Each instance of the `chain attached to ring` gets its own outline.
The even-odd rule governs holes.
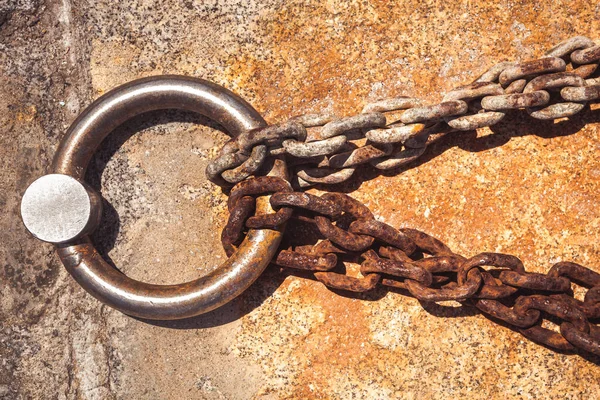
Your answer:
[[[513,327],[529,339],[559,351],[583,351],[600,356],[600,273],[574,263],[560,262],[552,266],[547,274],[527,272],[518,257],[496,253],[482,253],[468,259],[455,253],[439,240],[415,229],[397,229],[376,219],[368,208],[350,196],[338,193],[326,193],[320,196],[292,190],[287,182],[280,178],[258,175],[261,164],[268,155],[285,155],[289,165],[295,167],[293,184],[301,189],[316,184],[334,184],[350,179],[358,165],[368,163],[379,169],[391,169],[409,163],[423,154],[427,146],[449,132],[471,130],[496,124],[512,109],[525,109],[532,118],[553,119],[572,116],[582,110],[587,102],[600,100],[600,78],[592,78],[600,62],[600,46],[580,35],[553,47],[542,59],[518,63],[502,62],[492,67],[472,83],[449,91],[440,104],[424,105],[418,98],[398,97],[367,104],[359,115],[341,118],[324,115],[305,115],[292,118],[287,122],[246,132],[223,148],[219,157],[209,165],[207,172],[210,179],[223,185],[238,183],[232,188],[228,204],[230,216],[222,235],[222,243],[227,253],[232,254],[249,229],[274,228],[287,222],[301,224],[319,238],[316,244],[292,242],[288,234],[272,262],[281,267],[310,271],[317,280],[334,290],[366,292],[380,285],[391,287],[425,302],[453,300],[476,307],[482,312]],[[255,215],[255,197],[273,193],[269,201],[276,213]],[[344,262],[360,264],[361,278],[345,274]],[[572,284],[588,289],[582,301],[574,297]],[[558,330],[549,330],[543,320],[558,321]],[[401,111],[399,119],[391,119],[386,113]]]
[[[453,89],[445,95],[440,103],[427,106],[419,99],[407,97],[390,98],[367,104],[359,115],[339,118],[329,115],[310,114],[294,117],[283,123],[246,132],[237,139],[224,146],[219,157],[210,163],[206,173],[210,180],[222,186],[231,186],[255,174],[268,156],[285,154],[289,166],[293,167],[292,181],[295,187],[304,188],[319,184],[324,185],[340,183],[350,179],[359,165],[367,163],[380,170],[393,169],[412,162],[423,154],[427,146],[449,133],[456,131],[469,131],[498,124],[510,110],[523,109],[534,119],[549,120],[568,117],[581,111],[587,103],[600,100],[600,78],[595,77],[600,60],[600,46],[584,36],[577,36],[561,43],[548,51],[543,58],[519,63],[499,62],[470,84]]]
[[[482,253],[468,259],[455,253],[439,240],[421,231],[407,228],[397,229],[376,219],[368,208],[348,195],[337,193],[328,193],[318,196],[302,192],[291,192],[286,181],[281,178],[262,176],[251,178],[240,183],[232,189],[228,204],[231,213],[222,235],[222,243],[228,254],[232,254],[248,229],[272,228],[294,219],[290,223],[304,224],[303,230],[310,229],[312,233],[303,235],[304,239],[317,237],[321,240],[317,244],[284,242],[272,262],[281,267],[310,271],[316,279],[332,289],[355,292],[367,292],[381,285],[394,288],[425,302],[435,302],[452,300],[472,305],[488,315],[512,326],[529,339],[561,351],[583,350],[600,356],[600,273],[574,263],[558,262],[545,274],[527,272],[519,259],[511,255],[496,253]],[[253,216],[255,197],[273,193],[269,201],[276,213]],[[547,316],[560,319],[560,333],[550,330],[541,324]],[[343,262],[359,264],[362,277],[348,276]],[[588,289],[583,301],[574,298],[572,283]]]

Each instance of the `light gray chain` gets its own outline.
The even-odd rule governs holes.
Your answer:
[[[470,84],[456,88],[447,93],[439,104],[426,105],[419,99],[404,97],[390,98],[367,104],[359,115],[339,118],[329,115],[308,114],[291,118],[286,122],[246,132],[224,146],[218,158],[208,165],[206,172],[209,179],[222,186],[235,184],[258,172],[268,156],[285,155],[289,166],[294,168],[293,183],[302,188],[318,184],[332,184],[344,182],[352,176],[358,165],[368,163],[380,170],[393,169],[413,161],[422,155],[428,145],[451,132],[473,130],[494,125],[504,118],[508,110],[523,109],[534,119],[551,120],[572,116],[582,110],[588,102],[600,100],[600,77],[592,77],[600,64],[600,47],[587,37],[577,36],[562,42],[548,51],[543,58],[524,62],[499,62]]]

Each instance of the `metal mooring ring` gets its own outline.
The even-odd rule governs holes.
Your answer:
[[[101,196],[83,182],[88,165],[94,153],[105,137],[119,125],[132,117],[148,111],[163,109],[181,109],[199,113],[219,122],[233,138],[247,130],[266,126],[266,122],[252,106],[225,88],[204,80],[180,76],[161,76],[136,80],[108,92],[86,108],[70,127],[54,159],[53,173],[40,178],[27,189],[21,204],[21,213],[27,229],[39,239],[55,244],[61,261],[69,272],[82,287],[99,300],[127,314],[148,319],[180,319],[195,316],[217,308],[239,295],[255,281],[272,259],[282,238],[282,230],[251,230],[235,254],[212,273],[196,280],[176,285],[156,285],[141,282],[128,277],[105,262],[89,239],[89,234],[98,226],[101,214]],[[286,169],[283,160],[276,160],[270,174],[286,179]],[[260,212],[268,209],[268,201],[262,200],[257,203]]]

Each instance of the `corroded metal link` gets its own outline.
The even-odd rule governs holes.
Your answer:
[[[527,84],[527,80],[525,79],[519,79],[510,83],[505,89],[505,94],[507,94],[522,93],[524,89]]]
[[[456,88],[449,92],[444,96],[443,101],[462,100],[467,101],[492,95],[498,95],[505,94],[504,90],[501,85],[491,82],[474,82],[474,83]]]
[[[405,252],[392,246],[380,246],[378,253],[381,257],[387,258],[398,261],[413,262],[414,260],[409,257]],[[422,259],[418,262],[423,261]]]
[[[525,329],[519,329],[522,335],[535,342],[540,343],[555,350],[564,351],[574,351],[576,348],[559,333],[553,331],[543,327],[540,325],[536,325]]]
[[[581,308],[588,317],[597,319],[600,318],[600,286],[595,286],[587,291],[584,300],[583,305]]]
[[[521,297],[515,302],[514,310],[520,313],[524,313],[531,309],[543,311],[549,314],[571,323],[577,330],[585,334],[590,333],[590,325],[585,316],[575,307],[568,303],[555,298],[539,295],[534,295]],[[524,336],[553,348],[561,350],[574,350],[574,346],[560,334],[543,327],[539,323],[529,328],[519,329]],[[561,323],[561,333],[564,329],[562,327],[566,322]]]
[[[427,121],[437,121],[447,117],[464,114],[468,109],[467,103],[461,100],[453,100],[429,106],[418,107],[412,108],[406,111],[401,115],[400,120],[405,124],[410,124]]]
[[[541,90],[560,88],[568,86],[584,86],[585,82],[583,78],[572,72],[560,72],[552,74],[539,76],[528,82],[523,91],[523,93],[529,93]]]
[[[485,313],[508,323],[511,325],[521,328],[528,328],[533,326],[539,319],[541,314],[539,310],[531,309],[526,310],[524,314],[519,313],[512,308],[506,306],[499,301],[484,299],[480,299],[475,302],[475,306],[480,310]]]
[[[390,275],[398,277],[410,279],[418,282],[425,286],[430,286],[433,281],[433,277],[431,273],[421,266],[411,263],[382,259],[366,259],[361,265],[361,273],[365,276],[371,273],[376,273]]]
[[[416,149],[420,148],[424,148],[435,142],[449,133],[454,131],[454,128],[450,127],[450,126],[443,122],[438,122],[412,137],[406,140],[404,147]]]
[[[394,98],[390,98],[381,100],[365,105],[361,113],[366,113],[377,112],[382,113],[387,112],[407,109],[420,106],[422,105],[422,101],[418,99],[414,98],[406,97],[398,97]]]
[[[322,127],[321,132],[321,137],[326,139],[332,137],[340,135],[351,130],[362,129],[383,128],[386,124],[386,118],[382,113],[372,112],[370,113],[366,113],[331,121]]]
[[[363,278],[357,278],[332,272],[318,272],[314,274],[317,279],[329,288],[357,292],[366,292],[374,289],[381,279],[381,274],[370,274]]]
[[[475,130],[484,127],[494,125],[504,118],[505,113],[498,111],[490,111],[480,110],[470,114],[443,118],[449,126],[456,130],[461,131]],[[474,83],[454,89],[444,97],[444,101],[453,100],[463,100],[468,102],[488,96],[501,95],[506,93],[504,89],[499,84],[491,82],[474,82]]]
[[[582,65],[578,67],[573,69],[572,72],[581,77],[585,79],[589,77],[596,71],[598,67],[598,63],[593,63],[595,64],[590,64]]]
[[[437,256],[448,255],[455,256],[451,249],[438,239],[424,232],[415,229],[409,228],[401,228],[400,231],[412,240],[420,250],[432,255]]]
[[[299,123],[292,121],[288,121],[281,124],[273,125],[264,128],[260,128],[248,131],[238,137],[238,143],[241,152],[249,152],[255,146],[259,144],[263,144],[270,146],[281,144],[282,140],[286,138],[294,138],[301,141],[306,140],[307,134],[306,128]]]
[[[496,82],[502,72],[508,68],[516,65],[516,62],[501,62],[496,64],[490,68],[478,78],[474,82]]]
[[[504,118],[506,114],[504,112],[496,111],[490,111],[486,112],[482,112],[475,114],[456,117],[446,118],[446,123],[456,130],[465,131],[473,130],[494,125]]]
[[[421,156],[425,151],[425,146],[420,148],[404,148],[395,153],[388,157],[381,159],[372,160],[370,164],[374,167],[381,170],[387,170],[399,167],[407,164],[415,160]]]
[[[222,178],[228,182],[234,184],[240,182],[256,172],[261,167],[267,156],[267,147],[263,145],[253,147],[249,158],[236,167],[226,170],[221,173]]]
[[[315,216],[314,218],[317,227],[323,236],[330,240],[332,242],[348,250],[355,251],[363,251],[370,247],[373,244],[374,238],[370,236],[356,234],[349,232],[334,225],[328,218],[321,216]]]
[[[600,99],[600,83],[599,85],[578,87],[566,87],[562,89],[560,93],[563,98],[568,101],[587,101]]]
[[[457,274],[457,279],[459,286],[466,282],[469,271],[485,266],[491,266],[501,268],[508,268],[519,273],[526,273],[523,264],[517,257],[510,255],[498,253],[482,253],[465,261],[461,266]],[[485,281],[477,294],[476,298],[490,298],[492,299],[505,297],[515,292],[516,290],[499,287],[495,280],[491,286]]]
[[[413,260],[400,250],[392,247],[380,247],[379,253],[383,256],[389,258],[394,261],[406,265],[414,266],[425,269],[433,276],[430,285],[427,280],[420,282],[427,286],[434,285],[438,286],[446,284],[452,279],[448,276],[444,275],[432,275],[435,273],[446,272],[455,272],[458,268],[460,262],[457,257],[444,256],[438,257],[430,257],[418,260]],[[407,289],[405,282],[401,282],[384,277],[382,280],[382,285],[390,286],[398,288]],[[393,272],[388,275],[395,275]]]
[[[228,201],[228,209],[231,211],[235,206],[240,198],[244,196],[254,196],[265,195],[269,193],[282,192],[291,192],[291,187],[288,182],[283,179],[269,176],[263,176],[240,182],[232,189]],[[287,207],[282,207],[274,213],[270,213],[249,217],[246,222],[246,227],[256,229],[260,229],[267,228],[274,229],[285,223],[292,215],[294,209]]]
[[[540,106],[548,104],[550,97],[548,92],[541,90],[529,93],[519,93],[484,97],[481,101],[482,107],[487,110],[506,110]]]
[[[545,107],[530,107],[526,108],[527,113],[532,117],[537,119],[544,120],[552,120],[560,118],[567,117],[574,115],[579,112],[587,105],[583,102],[562,102],[549,105]]]
[[[287,250],[281,250],[277,255],[274,262],[277,266],[314,271],[328,271],[336,267],[337,261],[337,255],[330,253],[322,256]]]
[[[327,155],[338,152],[346,144],[347,140],[346,136],[341,135],[333,137],[327,139],[309,142],[304,142],[291,139],[284,140],[282,144],[287,153],[293,156],[304,158]]]
[[[518,288],[502,284],[501,281],[493,277],[491,273],[487,271],[481,271],[483,282],[484,283],[477,292],[473,295],[473,299],[486,299],[491,300],[502,299],[510,296],[514,294],[518,291]]]
[[[594,46],[595,44],[592,40],[584,36],[576,36],[566,40],[551,48],[546,54],[546,56],[553,57],[564,57],[572,53],[579,49],[585,49]]]
[[[296,157],[289,154],[286,158],[287,165],[291,167],[306,166],[315,165],[319,167],[323,167],[328,165],[328,158],[325,156],[301,157]]]
[[[558,298],[561,300],[569,303],[580,310],[588,319],[596,319],[600,318],[600,297],[597,299],[589,299],[594,297],[594,293],[596,289],[600,289],[600,287],[589,289],[586,295],[586,299],[583,301],[576,299],[565,293],[556,294],[549,296],[552,297]],[[600,293],[600,290],[597,292]]]
[[[481,273],[477,269],[469,271],[467,275],[467,279],[461,284],[449,286],[450,284],[439,289],[429,288],[415,281],[410,280],[406,281],[406,287],[413,296],[422,301],[446,301],[451,300],[460,301],[465,300],[471,297],[477,292],[481,285],[482,281]]]
[[[465,281],[468,273],[472,269],[484,266],[490,266],[502,268],[507,268],[520,273],[525,273],[524,265],[517,257],[510,255],[498,253],[489,253],[481,253],[465,261],[458,272],[458,282]]]
[[[539,76],[531,80],[524,89],[522,93],[533,93],[539,90],[554,90],[561,89],[565,87],[578,87],[586,85],[585,80],[579,75],[572,72],[559,72],[551,74]],[[528,107],[526,110],[529,115],[534,118],[544,120],[551,120],[571,116],[579,112],[585,107],[585,103],[579,102],[561,102],[542,107]]]
[[[367,132],[365,136],[371,141],[377,143],[403,143],[409,138],[422,131],[425,127],[425,125],[420,123],[413,124],[394,126],[383,129],[374,129]]]
[[[493,277],[491,273],[486,271],[481,271],[484,283],[478,292],[473,296],[472,303],[479,309],[484,312],[488,312],[492,315],[505,321],[511,323],[519,327],[531,327],[539,318],[540,315],[538,310],[532,310],[523,315],[516,312],[512,309],[507,307],[499,301],[495,300],[511,296],[519,290],[514,287],[503,285],[500,281]]]
[[[380,283],[384,286],[392,287],[400,289],[408,290],[405,281],[401,281],[394,278],[390,278],[384,275],[381,279]],[[433,279],[432,284],[438,286],[443,285],[449,282],[449,278],[444,276],[433,276],[432,279]]]
[[[464,259],[464,257],[457,255],[446,255],[442,256],[435,256],[429,257],[414,261],[412,259],[411,262],[424,268],[432,273],[451,272],[457,272]]]
[[[400,250],[393,247],[383,246],[379,250],[379,254],[383,257],[396,261],[413,264],[423,268],[433,274],[451,272],[457,272],[464,259],[463,257],[457,255],[439,256],[433,256],[417,260],[413,260]],[[447,276],[433,275],[433,283],[438,284],[446,283],[451,279]]]
[[[234,153],[225,153],[209,163],[206,169],[206,175],[209,180],[219,185],[224,186],[229,184],[230,182],[225,181],[221,176],[222,173],[226,171],[239,166],[249,158],[249,156],[238,152]]]
[[[553,265],[549,271],[547,276],[556,277],[566,277],[577,283],[583,284],[591,287],[600,286],[600,273],[598,273],[573,262],[560,262]]]
[[[334,184],[343,182],[349,179],[355,172],[356,168],[350,167],[339,170],[328,168],[302,168],[297,170],[297,175],[299,179],[300,186],[303,187],[311,186],[313,184]]]
[[[311,247],[311,253],[317,255],[324,255],[330,253],[338,253],[343,254],[347,253],[347,251],[337,246],[327,239],[322,241]]]
[[[522,78],[527,78],[545,73],[560,72],[566,69],[566,62],[560,58],[554,57],[548,57],[520,63],[510,66],[503,70],[498,77],[500,84],[507,85],[516,80]]]
[[[293,209],[288,207],[281,207],[277,212],[269,214],[263,214],[250,217],[246,222],[246,227],[253,229],[276,229],[281,226],[291,218],[293,213]]]
[[[317,227],[323,236],[342,248],[353,251],[363,251],[373,244],[374,238],[370,236],[356,234],[344,230],[334,225],[329,218],[316,215],[314,219]],[[335,202],[340,205],[343,211],[349,214],[357,221],[373,219],[373,215],[369,209],[359,202],[351,197],[340,193],[327,193],[322,196],[323,199]]]
[[[364,219],[372,219],[374,218],[373,214],[370,209],[359,201],[350,196],[346,195],[342,193],[326,193],[321,196],[322,199],[334,202],[340,205],[345,213],[350,214],[353,218],[357,220]]]
[[[592,325],[590,327],[590,333],[582,332],[581,330],[577,329],[575,325],[569,322],[565,322],[560,325],[560,334],[574,346],[590,353],[600,356],[600,327]]]
[[[565,292],[571,289],[571,283],[568,278],[560,277],[554,277],[543,274],[535,273],[521,273],[513,271],[502,271],[500,274],[499,279],[505,284],[512,286],[530,289],[557,292]]]
[[[314,274],[316,279],[321,282],[330,289],[334,289],[355,292],[366,292],[374,289],[381,280],[381,274],[375,273],[364,273],[362,278],[352,277],[344,274],[333,272],[318,272]],[[371,249],[363,255],[367,259],[373,257],[377,258],[377,256]]]
[[[393,246],[401,250],[408,255],[412,254],[416,249],[416,244],[405,234],[389,225],[373,219],[366,220],[362,219],[353,222],[350,224],[349,231],[356,234],[368,235],[385,243]]]
[[[541,295],[533,295],[529,296],[521,296],[515,303],[514,308],[520,312],[524,312],[530,309],[536,309],[542,311],[569,322],[575,325],[577,329],[585,333],[589,333],[589,323],[584,315],[575,307],[557,297],[552,297]]]
[[[223,150],[218,158],[209,163],[207,167],[206,172],[208,179],[217,184],[224,186],[240,182],[256,172],[262,165],[267,156],[268,151],[267,146],[279,145],[284,138],[292,137],[304,141],[306,138],[306,129],[300,124],[288,121],[282,124],[269,126],[262,128],[253,129],[242,133],[234,144],[229,143]]]
[[[586,79],[586,85],[589,86],[593,86],[600,85],[600,77],[598,77],[594,78]]]
[[[600,45],[597,45],[580,50],[574,51],[571,55],[571,60],[576,63],[581,64],[587,64],[598,61],[600,60]]]
[[[306,193],[292,192],[294,193],[275,193],[270,198],[270,202],[273,208],[277,209],[284,206],[300,208],[315,212],[329,217],[335,219],[339,218],[342,213],[342,207],[336,202],[325,199],[321,197]]]
[[[255,212],[255,199],[250,196],[242,196],[235,204],[233,209],[231,211],[227,223],[224,228],[221,235],[221,240],[224,250],[229,258],[235,251],[234,245],[241,239],[246,220]]]
[[[329,160],[329,166],[335,168],[347,168],[366,163],[373,160],[386,156],[392,153],[394,147],[390,144],[373,144],[360,147],[351,151],[337,154],[330,157]]]
[[[275,177],[265,176],[261,177],[256,177],[239,183],[232,188],[227,202],[228,210],[231,212],[233,208],[241,197],[246,196],[252,196],[261,195],[278,192],[291,192],[292,189],[289,183],[283,179]]]
[[[600,286],[598,286],[591,288],[586,294],[584,302],[590,304],[596,303],[600,303]]]
[[[238,152],[239,148],[239,146],[236,139],[230,139],[222,146],[219,152],[219,156],[221,156],[227,154],[232,154]]]

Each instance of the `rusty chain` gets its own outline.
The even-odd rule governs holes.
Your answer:
[[[427,105],[419,99],[407,97],[390,98],[366,104],[359,115],[339,118],[329,115],[310,114],[294,117],[283,123],[245,132],[237,139],[224,146],[218,158],[211,162],[206,171],[209,179],[222,186],[233,185],[258,172],[268,156],[285,154],[288,164],[294,168],[292,176],[294,186],[302,188],[318,184],[324,185],[344,182],[352,176],[359,165],[367,163],[380,170],[393,169],[409,163],[420,157],[428,145],[451,132],[473,130],[498,124],[510,110],[523,109],[533,118],[547,120],[569,117],[581,111],[587,103],[600,99],[600,77],[593,77],[600,62],[600,46],[584,36],[577,36],[563,42],[549,50],[542,59],[522,62],[499,62],[470,84],[456,88],[447,93],[439,104]]]
[[[455,253],[438,239],[417,230],[407,228],[397,229],[376,219],[368,208],[348,195],[337,193],[328,193],[318,196],[302,192],[292,192],[287,182],[281,178],[262,176],[242,181],[232,189],[228,202],[230,216],[221,237],[226,253],[231,256],[249,228],[275,228],[293,218],[309,225],[320,240],[315,244],[285,243],[276,254],[273,263],[281,267],[310,271],[316,279],[332,289],[355,292],[367,292],[381,285],[395,288],[424,302],[435,302],[452,300],[474,306],[484,313],[513,327],[529,339],[560,351],[572,351],[579,349],[600,356],[600,273],[571,262],[558,262],[545,274],[527,272],[520,259],[511,255],[496,253],[482,253],[468,259]],[[254,215],[255,197],[271,193],[270,202],[275,213]],[[344,262],[359,264],[361,277],[346,275]],[[575,298],[572,288],[573,283],[588,289],[583,301]],[[559,322],[559,332],[547,328],[544,324],[545,319]]]
[[[307,271],[330,289],[355,292],[367,292],[381,285],[394,288],[425,302],[454,301],[473,306],[493,319],[504,322],[532,340],[559,351],[583,351],[600,356],[600,273],[572,262],[558,262],[545,274],[527,272],[522,262],[515,256],[497,253],[482,253],[468,259],[456,254],[438,239],[414,229],[397,229],[376,219],[367,207],[351,197],[340,193],[326,193],[320,196],[293,190],[284,179],[260,175],[261,166],[267,157],[284,155],[294,170],[294,184],[301,189],[312,185],[340,183],[351,177],[358,165],[368,163],[379,169],[391,169],[409,163],[422,155],[428,145],[450,132],[476,129],[496,124],[512,109],[524,109],[534,119],[554,119],[572,116],[582,110],[588,102],[600,100],[600,78],[593,77],[600,62],[600,47],[587,38],[578,36],[561,43],[547,52],[544,58],[520,63],[502,62],[492,67],[472,83],[449,91],[439,104],[425,105],[418,98],[398,97],[367,104],[359,115],[341,118],[324,115],[306,115],[295,117],[284,123],[245,132],[237,140],[228,142],[207,169],[209,179],[224,186],[234,184],[228,200],[229,218],[220,238],[226,253],[232,255],[249,229],[276,228],[289,221],[307,225],[315,235],[304,235],[302,242],[292,244],[288,234],[273,261],[277,266]],[[270,203],[274,213],[255,215],[256,197],[271,194]],[[346,274],[346,263],[359,264],[360,277]],[[587,289],[582,301],[574,296],[573,284]],[[557,323],[558,329],[548,329],[547,321]],[[305,242],[309,236],[318,241]]]

